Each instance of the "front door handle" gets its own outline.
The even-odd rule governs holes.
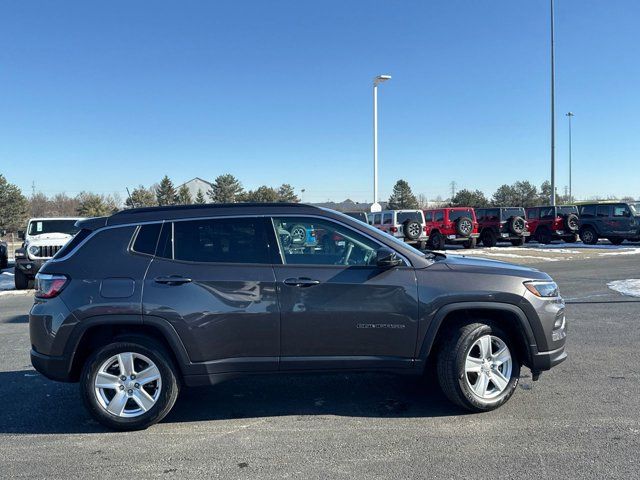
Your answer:
[[[171,285],[179,285],[192,282],[192,279],[175,275],[177,276],[160,276],[155,278],[154,281],[157,283]]]
[[[290,286],[303,287],[308,287],[320,284],[320,281],[307,278],[288,278],[283,281],[283,283]]]

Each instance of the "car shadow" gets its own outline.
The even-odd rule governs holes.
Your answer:
[[[29,318],[28,314],[22,314],[24,315],[19,315],[9,316],[0,321],[0,323],[11,324],[18,324],[27,323],[29,322]]]
[[[251,376],[232,380],[210,387],[184,388],[170,414],[163,420],[164,424],[263,417],[286,416],[332,415],[350,417],[431,417],[461,415],[469,413],[448,402],[433,380],[387,374],[370,374],[275,375]],[[3,413],[0,419],[0,434],[47,434],[104,432],[109,431],[90,418],[82,405],[77,385],[51,381],[32,370],[0,372],[0,409]]]

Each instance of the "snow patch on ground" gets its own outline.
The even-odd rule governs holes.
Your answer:
[[[14,276],[13,272],[8,269],[1,271],[0,278],[0,291],[12,290],[15,288],[14,281]]]
[[[617,251],[600,253],[599,256],[603,256],[622,255],[629,255],[640,254],[640,248],[625,248],[627,249]]]
[[[624,295],[636,297],[640,297],[640,279],[628,279],[624,280],[618,280],[610,282],[607,285],[610,289],[618,292]]]

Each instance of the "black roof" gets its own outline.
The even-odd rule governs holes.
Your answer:
[[[319,208],[308,204],[292,203],[281,203],[248,203],[214,204],[180,205],[126,209],[118,212],[109,217],[98,217],[78,222],[77,225],[82,228],[95,229],[106,226],[177,219],[242,214],[254,214],[258,215],[271,214],[285,214],[293,212],[300,213],[311,213],[318,212]]]

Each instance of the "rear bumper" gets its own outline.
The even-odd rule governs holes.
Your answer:
[[[52,380],[64,382],[68,382],[72,381],[69,369],[70,366],[68,360],[64,357],[51,356],[42,354],[32,349],[30,353],[31,361],[32,365],[39,373]]]

